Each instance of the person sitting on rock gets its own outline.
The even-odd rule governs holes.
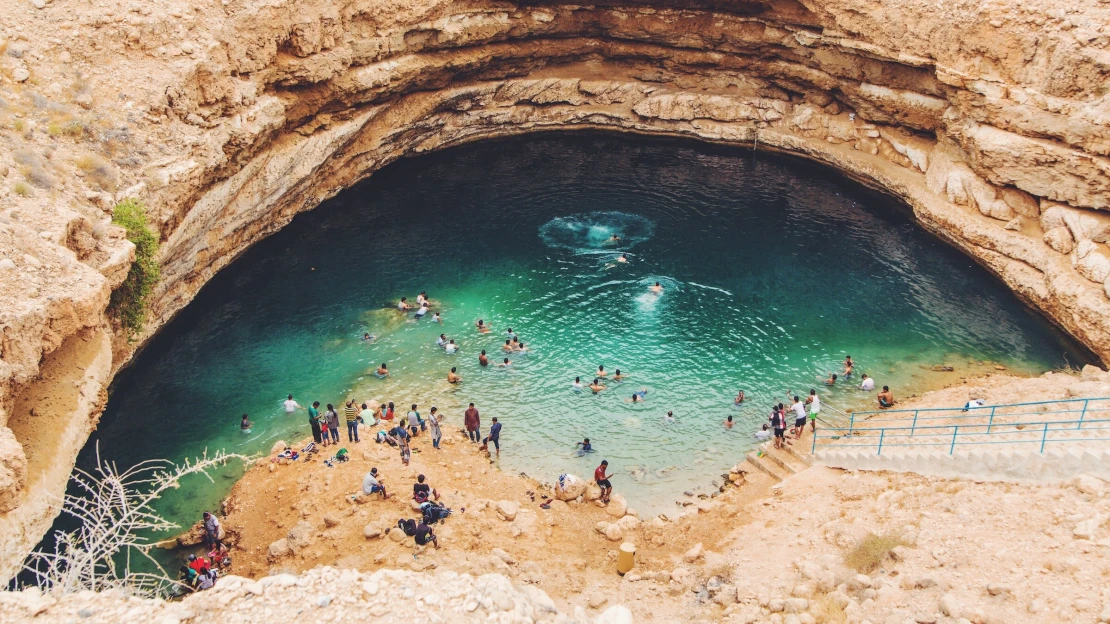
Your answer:
[[[381,494],[383,500],[389,498],[384,485],[384,482],[378,478],[378,471],[375,466],[364,478],[362,485],[362,492],[368,496],[377,493]]]
[[[426,502],[430,499],[439,500],[438,492],[427,483],[425,475],[421,474],[417,478],[417,482],[413,487],[413,499],[420,503]]]
[[[894,404],[894,399],[893,394],[890,390],[889,387],[884,385],[882,391],[877,396],[880,408],[881,409],[886,409],[892,407]]]
[[[594,477],[597,484],[601,489],[601,493],[600,500],[604,503],[608,503],[612,490],[612,486],[609,480],[612,475],[607,473],[608,461],[603,459],[600,464],[595,470]]]

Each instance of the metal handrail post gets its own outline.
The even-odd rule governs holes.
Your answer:
[[[885,435],[885,428],[880,430],[880,439],[877,452],[877,455],[881,455],[881,450],[882,448]]]
[[[853,412],[850,417],[850,423],[848,436],[850,437],[853,435],[854,425],[854,419],[855,413]]]
[[[815,454],[816,445],[818,434],[815,428],[813,434],[813,439],[811,449],[811,455]]]
[[[1084,400],[1084,405],[1077,425],[1077,429],[1081,429],[1089,403],[1089,399]]]
[[[989,435],[991,431],[991,428],[993,424],[993,419],[995,414],[996,406],[992,406],[992,408],[989,419],[987,433]]]
[[[950,455],[954,454],[954,447],[956,443],[956,439],[958,431],[958,426],[955,426],[954,428],[952,440],[950,448]]]
[[[1047,436],[1048,427],[1049,423],[1045,421],[1043,431],[1041,448],[1040,449],[1040,453],[1043,454]]]
[[[914,413],[913,422],[911,426],[911,438],[914,434],[916,423],[918,418],[919,410],[915,410]]]

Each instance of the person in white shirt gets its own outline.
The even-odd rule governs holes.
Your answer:
[[[762,441],[765,440],[769,440],[771,436],[771,432],[769,430],[769,424],[764,423],[761,430],[754,433],[754,437],[758,440]]]
[[[804,405],[801,401],[799,396],[794,396],[791,410],[795,413],[794,434],[796,439],[799,439],[804,432],[807,417]]]
[[[289,394],[287,398],[283,403],[285,412],[287,414],[293,414],[296,410],[302,408],[294,399],[292,394]]]
[[[445,347],[446,354],[454,354],[458,350],[458,346],[452,338]]]
[[[874,379],[867,376],[869,375],[863,374],[860,389],[864,391],[873,391],[875,387]]]
[[[440,334],[440,335],[436,342],[437,346],[443,348],[445,347],[447,343],[447,338],[446,340],[445,334]]]
[[[580,380],[580,377],[576,377],[574,382],[572,385],[572,389],[575,391],[580,391],[584,388]]]
[[[815,389],[811,389],[810,394],[805,403],[809,406],[809,420],[811,427],[811,431],[815,432],[815,422],[820,409],[820,400]]]
[[[427,314],[429,310],[427,302],[424,302],[415,313],[415,318],[423,318]]]

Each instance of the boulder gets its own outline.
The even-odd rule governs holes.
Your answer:
[[[279,440],[274,443],[270,450],[269,455],[272,456],[277,454],[281,452],[286,448],[287,444],[284,440]]]
[[[582,493],[583,499],[588,502],[596,501],[600,499],[601,495],[601,489],[594,481],[586,484]]]
[[[611,541],[617,542],[623,540],[623,533],[620,526],[614,523],[607,526],[604,531],[604,535]]]
[[[573,500],[583,495],[586,489],[586,482],[577,476],[569,474],[563,474],[560,478],[556,485],[555,492],[555,499],[565,501]]]
[[[619,494],[613,494],[610,499],[606,507],[606,511],[610,516],[618,518],[625,516],[628,506],[624,497]]]
[[[326,527],[331,528],[339,526],[340,522],[339,518],[333,514],[325,514],[323,518],[324,523]]]
[[[293,554],[293,549],[288,539],[282,538],[270,544],[268,551],[268,558],[271,562]]]
[[[938,609],[940,613],[948,617],[955,618],[959,618],[961,613],[961,608],[956,598],[951,594],[947,593],[942,595],[938,603]]]
[[[506,551],[500,548],[493,548],[490,552],[506,564],[511,565],[517,564],[515,558]]]
[[[311,545],[314,539],[314,529],[309,522],[302,520],[290,530],[287,536],[288,542],[293,549],[299,549]]]
[[[704,556],[703,543],[698,543],[683,555],[683,560],[687,563],[694,563]]]
[[[621,605],[616,605],[607,609],[594,620],[595,624],[633,624],[633,619],[631,612],[625,607]]]
[[[1000,193],[1002,200],[1006,203],[1018,214],[1024,217],[1036,219],[1040,216],[1040,207],[1036,199],[1028,193],[1012,187],[1006,187],[1001,189]]]
[[[364,537],[368,539],[373,539],[380,538],[382,534],[381,528],[375,524],[371,523],[364,526],[363,533]]]
[[[1058,252],[1064,254],[1069,254],[1075,249],[1075,242],[1070,231],[1063,225],[1052,228],[1044,232],[1043,240],[1049,247]]]
[[[636,530],[640,527],[641,522],[636,516],[628,515],[617,520],[615,524],[621,527],[622,531],[626,533]]]
[[[503,521],[511,521],[515,519],[517,514],[519,511],[519,505],[513,501],[501,500],[496,505],[496,513]]]
[[[1110,250],[1104,245],[1098,244],[1090,240],[1081,240],[1076,247],[1071,257],[1072,263],[1078,273],[1087,279],[1100,284],[1104,283],[1110,276]]]

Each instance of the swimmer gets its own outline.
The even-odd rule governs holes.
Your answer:
[[[408,311],[411,307],[407,302],[407,297],[402,297],[399,302],[397,308],[399,311],[404,312]]]
[[[444,323],[443,322],[441,316],[439,312],[434,313],[433,321],[440,324]]]
[[[523,342],[519,342],[519,346],[516,350],[519,352],[527,352],[528,350]]]
[[[512,352],[513,350],[512,344],[510,339],[506,339],[505,344],[501,347],[503,351],[508,352]]]
[[[457,368],[453,366],[447,376],[447,381],[453,384],[461,382],[462,378],[461,376],[457,374]]]
[[[845,357],[844,367],[844,371],[843,376],[846,378],[852,375],[854,368],[854,363],[852,360],[850,355]]]
[[[726,430],[731,430],[733,427],[733,416],[729,415],[724,423],[724,426]]]
[[[476,324],[477,330],[481,333],[488,333],[491,331],[489,327],[484,324],[484,320],[479,319]]]
[[[375,337],[372,336],[368,333],[364,333],[362,340],[367,342],[375,340]]]
[[[607,387],[601,384],[599,379],[595,378],[592,383],[589,387],[594,394],[596,394],[603,390]]]
[[[596,377],[606,377],[608,374],[605,370],[603,365],[599,365],[596,375],[598,376]]]
[[[647,388],[644,388],[639,391],[632,393],[631,398],[625,400],[628,402],[635,403],[642,402],[646,399],[646,395],[648,391]]]
[[[445,347],[445,352],[448,354],[453,354],[458,351],[458,346],[452,338]]]
[[[386,363],[382,363],[380,367],[375,371],[375,375],[376,375],[380,378],[384,378],[389,376],[389,372],[387,369]]]
[[[620,369],[616,369],[614,377],[613,376],[614,381],[623,381],[624,377],[621,372]]]
[[[650,289],[651,293],[660,294],[663,292],[664,288],[658,280]]]
[[[513,350],[519,350],[520,342],[518,337],[514,335],[511,339],[511,340],[510,344]]]
[[[487,355],[485,350],[482,350],[480,354],[478,359],[481,366],[486,367],[489,363],[489,359]]]
[[[511,338],[515,337],[516,335],[513,331],[511,327],[510,326],[507,330],[506,334]]]
[[[415,313],[415,318],[420,319],[424,317],[428,312],[429,310],[427,302],[424,302]]]
[[[621,237],[616,234],[612,234],[608,240],[609,243],[616,243],[621,241]]]
[[[242,431],[249,433],[252,426],[253,426],[249,419],[248,414],[244,413],[241,420],[240,427]]]
[[[627,254],[621,254],[621,255],[617,260],[618,263],[626,263],[628,262],[628,258]]]
[[[422,306],[428,303],[428,298],[427,300],[425,291],[421,291],[417,298],[417,305]]]
[[[758,440],[762,441],[771,439],[771,433],[769,424],[764,423],[761,430],[754,433],[754,437]]]
[[[589,438],[585,438],[582,442],[577,442],[576,447],[581,446],[580,453],[584,453],[593,452],[593,450]]]
[[[830,377],[824,380],[824,383],[828,386],[833,386],[838,379],[838,375],[830,372]]]
[[[444,348],[447,343],[446,335],[441,333],[439,337],[436,342],[437,346]]]
[[[497,366],[502,367],[506,367],[506,368],[511,366],[511,362],[508,358],[504,358],[503,362],[498,364]]]
[[[745,394],[743,390],[739,390],[738,394],[734,400],[734,404],[740,405],[745,399]]]
[[[576,377],[572,385],[572,389],[576,391],[580,391],[584,388],[580,380],[580,377]]]
[[[664,422],[667,423],[674,423],[677,421],[676,420],[673,415],[673,411],[668,411],[668,412],[664,418]]]

